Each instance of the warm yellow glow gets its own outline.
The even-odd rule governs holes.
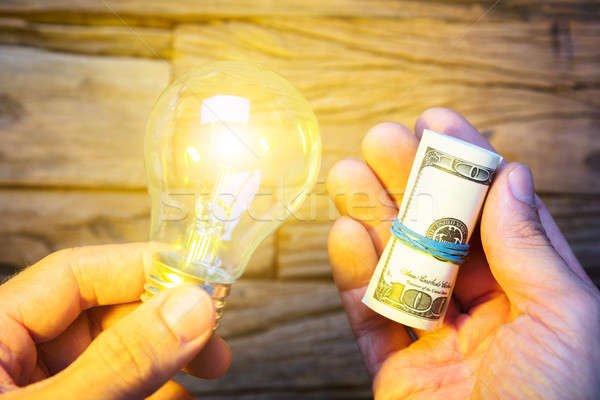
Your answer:
[[[306,140],[305,135],[300,124],[297,125],[299,126],[297,126],[300,133],[300,136],[302,140],[303,148],[303,152],[306,153]]]
[[[270,148],[270,147],[267,141],[264,137],[262,137],[259,139],[259,143],[262,148],[264,152],[263,153],[268,151]]]
[[[205,232],[192,231],[190,235],[187,247],[188,252],[185,266],[188,268],[193,261],[201,261],[206,263],[209,265],[213,262],[219,248],[220,238]]]
[[[195,147],[191,146],[189,146],[188,148],[187,146],[186,152],[193,162],[197,162],[196,163],[200,161],[200,156],[198,152]]]
[[[234,160],[238,160],[241,158],[248,158],[254,156],[251,149],[246,141],[248,140],[245,134],[245,130],[238,127],[218,127],[214,134],[213,145],[214,153],[218,160],[227,164],[228,161]]]
[[[203,99],[202,103],[201,112],[201,124],[216,123],[248,123],[250,112],[250,100],[244,97],[229,95],[218,95]]]
[[[246,152],[251,152],[250,147],[250,143],[247,143],[247,130],[242,128],[248,123],[250,116],[250,100],[245,97],[219,94],[218,95],[206,98],[202,101],[201,112],[201,125],[211,124],[214,137],[214,149],[217,155],[236,158],[247,156]]]
[[[175,287],[183,283],[184,282],[183,278],[179,275],[175,273],[165,272],[164,274],[166,279],[164,281],[165,286],[170,287]]]

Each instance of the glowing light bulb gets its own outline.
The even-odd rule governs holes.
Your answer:
[[[292,85],[279,75],[252,64],[237,62],[217,62],[196,69],[172,83],[160,96],[149,118],[145,139],[145,158],[149,192],[152,202],[150,239],[170,244],[172,250],[156,252],[146,281],[144,299],[163,289],[190,282],[201,285],[212,294],[220,318],[230,285],[241,276],[256,247],[298,208],[314,184],[320,167],[321,143],[316,119],[307,101]]]

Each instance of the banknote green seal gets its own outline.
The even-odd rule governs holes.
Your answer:
[[[463,244],[467,242],[468,233],[468,229],[465,223],[458,219],[454,218],[441,218],[432,223],[427,230],[425,236],[436,241],[450,243]]]

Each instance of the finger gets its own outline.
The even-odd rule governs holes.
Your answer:
[[[231,360],[231,351],[225,340],[214,334],[208,342],[196,357],[190,361],[184,369],[184,371],[199,378],[208,379],[213,379],[221,377],[228,370]]]
[[[62,250],[50,255],[10,280],[0,287],[0,310],[25,327],[36,342],[43,342],[54,338],[71,324],[82,310],[99,305],[131,302],[138,299],[143,290],[145,275],[144,260],[162,246],[154,243],[135,243],[131,244],[96,246],[85,247]]]
[[[443,326],[449,326],[447,325],[455,326],[458,318],[464,315],[459,308],[457,304],[454,296],[451,296],[450,300],[449,300],[445,315],[444,317]],[[415,338],[419,339],[425,336],[438,335],[440,331],[436,330],[426,330],[414,328],[407,328],[411,330]]]
[[[332,269],[333,276],[338,289],[342,292],[367,286],[370,280],[378,261],[378,257],[374,249],[373,244],[365,228],[357,221],[349,217],[342,216],[335,222],[330,231],[328,239],[328,248]]]
[[[42,361],[50,375],[58,373],[69,365],[82,354],[93,339],[94,335],[91,330],[91,323],[87,314],[83,313],[61,334],[52,340],[38,345],[38,362]]]
[[[543,201],[536,195],[536,204],[541,221],[546,233],[554,248],[575,274],[581,279],[591,284],[594,284],[577,259],[567,241],[557,225]]]
[[[357,339],[357,343],[370,374],[374,375],[389,354],[407,346],[412,342],[404,326],[377,314],[364,305],[361,301],[376,264],[378,257],[366,228],[358,222],[348,217],[340,217],[331,229],[328,241],[328,246],[333,275],[337,286],[352,329]]]
[[[518,313],[539,314],[540,309],[552,308],[555,304],[566,312],[570,312],[564,303],[565,297],[576,297],[583,287],[583,283],[569,268],[553,247],[540,220],[536,206],[533,179],[529,168],[519,163],[511,163],[499,173],[491,189],[484,210],[482,220],[482,234],[483,246],[493,274]],[[555,321],[561,326],[565,321]]]
[[[82,354],[96,336],[133,311],[142,303],[140,302],[134,302],[109,306],[95,307],[83,313],[64,331],[55,338],[47,342],[42,343],[38,345],[38,357],[43,362],[50,374],[54,374],[61,371],[69,365]]]
[[[93,325],[96,331],[94,337],[102,331],[108,329],[113,325],[138,308],[142,304],[141,300],[129,303],[106,306],[96,307],[88,311],[92,325]]]
[[[412,164],[416,151],[418,145],[418,141],[411,131],[402,124],[387,122],[376,125],[369,130],[362,142],[362,153],[367,163],[375,173],[386,190],[399,206],[405,189]]]
[[[390,235],[391,221],[397,216],[397,209],[395,203],[387,194],[385,190],[373,172],[364,162],[352,159],[347,159],[337,162],[330,171],[327,181],[327,189],[330,196],[334,201],[340,213],[358,220],[364,225],[375,245],[376,251],[380,254]]]
[[[150,396],[145,399],[147,400],[194,400],[194,396],[192,396],[190,392],[177,382],[170,380],[166,384],[162,386],[155,392]]]
[[[465,313],[469,313],[471,309],[487,299],[492,293],[501,292],[501,289],[491,273],[487,260],[481,248],[481,236],[478,228],[473,233],[470,243],[472,249],[469,254],[466,260],[460,267],[453,291],[453,295],[457,302],[460,309]]]
[[[146,302],[98,336],[78,359],[57,375],[45,389],[50,391],[54,390],[71,393],[74,398],[96,398],[115,399],[140,398],[151,394],[164,384],[180,369],[194,358],[199,351],[210,339],[215,322],[215,310],[210,296],[198,287],[186,285],[161,292]]]
[[[415,135],[420,139],[424,130],[428,129],[460,139],[492,151],[495,151],[487,139],[480,134],[477,129],[472,126],[463,116],[452,110],[444,108],[431,108],[423,113],[417,120],[415,124]]]
[[[225,340],[217,335],[213,335],[202,349],[186,366],[183,370],[188,373],[199,378],[208,379],[214,379],[223,375],[229,367],[231,360],[231,351]],[[137,308],[141,302],[135,302],[121,305],[101,307],[94,309],[94,317],[89,318],[96,321],[91,324],[100,326],[102,331],[107,329]]]
[[[80,356],[95,337],[102,331],[107,329],[136,309],[142,302],[134,302],[120,305],[99,307],[90,310],[86,313],[82,313],[63,333],[54,339],[38,346],[38,355],[43,362],[50,374],[56,374],[68,366]],[[231,352],[226,342],[219,336],[213,335],[197,356],[183,369],[190,374],[203,379],[213,379],[222,376],[228,369],[231,359]]]
[[[486,298],[490,293],[500,290],[490,270],[484,254],[480,250],[478,235],[474,234],[471,237],[471,251],[466,262],[461,265],[453,293],[463,311],[468,311],[482,299]],[[490,150],[495,151],[489,143],[464,117],[452,110],[444,108],[431,108],[423,113],[417,120],[415,127],[415,135],[420,138],[424,129],[430,129],[442,134],[446,134]]]

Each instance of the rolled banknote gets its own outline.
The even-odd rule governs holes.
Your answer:
[[[467,244],[479,218],[486,195],[502,157],[497,154],[461,140],[425,129],[414,160],[398,215],[397,220],[406,231],[416,232],[423,242],[433,243],[434,248],[438,242],[462,245]],[[446,257],[442,257],[433,251],[424,250],[396,234],[392,234],[381,257],[362,300],[364,304],[385,317],[414,328],[432,330],[441,326],[455,283],[459,265]]]

